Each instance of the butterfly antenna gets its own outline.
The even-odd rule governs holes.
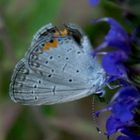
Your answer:
[[[98,117],[96,117],[95,108],[95,97],[93,97],[92,104],[92,114],[93,122],[95,125],[96,129],[100,135],[102,132],[101,130],[100,130],[98,122],[96,118]]]

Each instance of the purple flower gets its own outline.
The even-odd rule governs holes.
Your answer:
[[[112,51],[114,52],[110,52],[103,56],[102,63],[102,65],[107,74],[108,74],[115,77],[120,78],[122,77],[125,78],[127,77],[127,70],[125,66],[124,67],[123,62],[125,62],[128,58],[128,56],[122,51]]]
[[[126,136],[120,136],[116,139],[119,140],[132,140],[132,139]]]
[[[140,140],[140,134],[136,134],[132,132],[131,131],[129,128],[124,128],[124,130],[123,128],[121,132],[129,137],[126,138],[130,138],[127,140]],[[136,127],[135,129],[137,129]]]
[[[106,111],[110,111],[111,113],[109,117],[107,118],[106,123],[106,133],[108,137],[117,132],[120,132],[124,135],[120,135],[117,139],[118,140],[138,140],[140,139],[140,135],[139,135],[132,129],[137,129],[140,127],[140,123],[139,119],[140,115],[139,111],[140,107],[140,91],[139,87],[140,81],[140,61],[140,57],[140,52],[138,47],[140,43],[140,37],[138,37],[139,32],[140,32],[139,28],[135,30],[134,31],[131,35],[128,35],[128,34],[122,26],[115,20],[111,18],[106,17],[106,18],[97,19],[95,22],[97,23],[102,21],[107,22],[110,26],[110,28],[107,34],[104,38],[104,40],[95,50],[95,51],[94,55],[101,54],[103,54],[102,61],[102,65],[104,69],[108,75],[109,78],[108,83],[113,82],[111,81],[119,80],[119,81],[122,86],[118,91],[113,97],[106,108],[103,109],[96,112],[96,116],[99,117],[100,113],[102,113]],[[112,47],[113,51],[102,53],[101,52],[102,48],[103,49],[108,47]]]
[[[140,138],[139,136],[131,132],[131,134],[128,130],[129,127],[135,126],[139,125],[135,122],[135,117],[136,113],[135,111],[137,108],[140,101],[140,93],[135,87],[131,86],[127,87],[124,87],[119,90],[112,99],[108,106],[104,111],[108,111],[109,110],[111,111],[111,115],[108,118],[106,122],[106,132],[108,136],[110,136],[115,133],[119,131],[120,131],[131,138],[135,136]],[[99,116],[100,113],[103,112],[103,110],[97,112],[98,116]],[[122,139],[123,137],[124,136],[121,136],[117,139]],[[124,139],[126,139],[128,137],[124,137]]]
[[[100,0],[89,0],[89,4],[93,6],[97,6],[100,2]]]
[[[128,53],[126,54],[130,53],[130,39],[127,33],[123,27],[115,20],[113,18],[105,17],[106,18],[102,18],[95,20],[95,23],[102,22],[103,22],[103,21],[108,23],[110,26],[110,30],[109,30],[107,35],[106,35],[104,40],[102,44],[100,44],[96,50],[97,51],[98,51],[104,48],[109,47],[113,47],[117,49],[122,50],[126,53]]]
[[[116,80],[117,79],[121,80],[130,81],[139,87],[140,87],[140,51],[139,47],[140,43],[140,35],[139,37],[140,31],[140,27],[136,27],[134,31],[133,31],[131,35],[128,35],[128,34],[125,30],[117,21],[112,18],[104,17],[106,18],[101,18],[96,20],[95,23],[102,22],[102,21],[107,22],[110,26],[110,28],[107,34],[104,38],[104,41],[96,48],[94,53],[93,55],[99,54],[103,54],[102,61],[102,65],[109,77],[109,81],[114,81],[112,79]],[[108,52],[102,53],[101,50],[108,47],[111,47],[115,50]],[[129,62],[132,65],[128,65]],[[132,64],[133,62],[133,66]]]
[[[113,117],[113,119],[117,120],[122,123],[127,123],[133,119],[133,115],[135,114],[132,113],[135,108],[140,100],[140,95],[139,91],[135,88],[131,86],[132,87],[129,87],[121,88],[115,95],[111,101],[110,104]]]
[[[106,17],[106,18],[97,19],[96,22],[102,22],[102,21],[106,22],[110,25],[110,29],[105,37],[104,41],[95,49],[95,53],[98,54],[98,52],[105,48],[110,47],[114,48],[115,50],[111,52],[106,52],[102,59],[102,64],[104,69],[109,76],[117,77],[115,78],[117,79],[121,78],[123,79],[127,79],[127,69],[124,65],[124,62],[128,60],[128,57],[131,53],[131,45],[130,38],[125,30],[118,22],[111,18]]]
[[[115,133],[119,132],[123,133],[116,139],[119,140],[140,140],[140,135],[133,130],[138,130],[140,127],[140,120],[139,122],[140,114],[139,112],[140,108],[140,51],[139,47],[140,43],[140,38],[138,35],[140,32],[140,28],[136,28],[132,33],[130,36],[126,31],[117,21],[112,18],[104,17],[106,18],[101,18],[96,20],[95,23],[102,22],[106,22],[109,24],[110,28],[102,43],[95,49],[95,51],[94,55],[101,54],[103,54],[102,61],[102,65],[109,78],[108,83],[113,82],[111,81],[119,80],[120,83],[122,87],[118,90],[118,91],[112,98],[107,107],[103,109],[96,112],[96,117],[99,117],[100,113],[102,113],[106,111],[110,111],[111,113],[109,117],[107,118],[106,123],[106,133],[108,137]],[[113,51],[105,52],[100,52],[105,48],[106,48],[109,47],[113,49]]]

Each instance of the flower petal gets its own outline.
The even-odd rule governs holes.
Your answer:
[[[106,124],[107,135],[109,135],[109,136],[117,132],[120,127],[122,126],[122,122],[119,122],[121,121],[112,116],[111,116],[107,119]]]
[[[117,140],[132,140],[132,139],[126,136],[121,136],[117,137]]]
[[[97,6],[100,2],[100,0],[89,0],[89,4],[93,6]]]
[[[103,56],[102,61],[102,65],[105,71],[111,76],[115,76],[119,78],[126,77],[127,77],[126,69],[122,63],[123,62],[127,59],[127,58],[126,54],[122,51],[117,51],[113,52],[110,52]]]
[[[113,98],[109,105],[112,111],[112,113],[108,119],[107,118],[106,125],[107,133],[109,136],[115,133],[119,130],[125,130],[126,127],[129,127],[134,125],[135,124],[134,119],[133,121],[135,115],[134,110],[137,106],[140,99],[140,94],[138,90],[135,87],[131,86],[129,87],[125,87],[120,89]],[[125,134],[127,131],[122,132]]]
[[[122,102],[129,98],[129,101],[131,98],[131,105],[134,101],[134,104],[140,100],[140,93],[135,87],[131,86],[127,87],[125,87],[120,89],[115,95],[112,99],[111,102],[117,101],[115,102],[120,102],[120,99]]]
[[[109,23],[110,27],[110,29],[108,33],[105,37],[104,41],[101,45],[100,44],[96,50],[97,51],[101,50],[103,48],[110,46],[114,47],[118,49],[120,49],[127,53],[130,53],[130,40],[128,35],[124,28],[115,20],[112,18],[107,17],[105,18],[101,18],[96,20],[96,22],[100,22],[104,21],[108,23]]]
[[[125,122],[130,121],[133,119],[133,113],[132,115],[131,110],[129,110],[125,104],[121,103],[117,103],[113,105],[112,110],[112,111],[116,118],[118,118],[121,122]]]
[[[121,132],[128,136],[133,140],[140,140],[140,135],[136,134],[132,132],[126,128],[124,128]]]

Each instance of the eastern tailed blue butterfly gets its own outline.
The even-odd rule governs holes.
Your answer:
[[[51,24],[47,24],[47,25],[43,27],[37,32],[33,38],[31,45],[24,58],[19,61],[15,67],[11,81],[10,88],[10,96],[13,101],[23,104],[30,105],[53,104],[66,102],[76,100],[85,97],[94,93],[97,94],[102,91],[102,90],[105,85],[106,78],[106,74],[99,63],[95,60],[97,59],[90,54],[93,50],[89,41],[87,37],[83,32],[77,25],[73,24],[69,24],[65,25],[63,30],[60,30],[56,27]]]

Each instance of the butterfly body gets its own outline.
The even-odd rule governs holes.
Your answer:
[[[35,35],[31,44],[31,46],[25,55],[25,57],[18,62],[15,68],[12,78],[10,86],[10,96],[13,101],[28,105],[54,104],[76,100],[85,97],[94,93],[97,93],[102,90],[105,84],[106,79],[106,75],[104,71],[100,65],[96,60],[96,58],[91,55],[92,48],[88,39],[84,34],[80,28],[73,24],[64,25],[66,26],[64,30],[59,30],[50,23],[39,30]]]

